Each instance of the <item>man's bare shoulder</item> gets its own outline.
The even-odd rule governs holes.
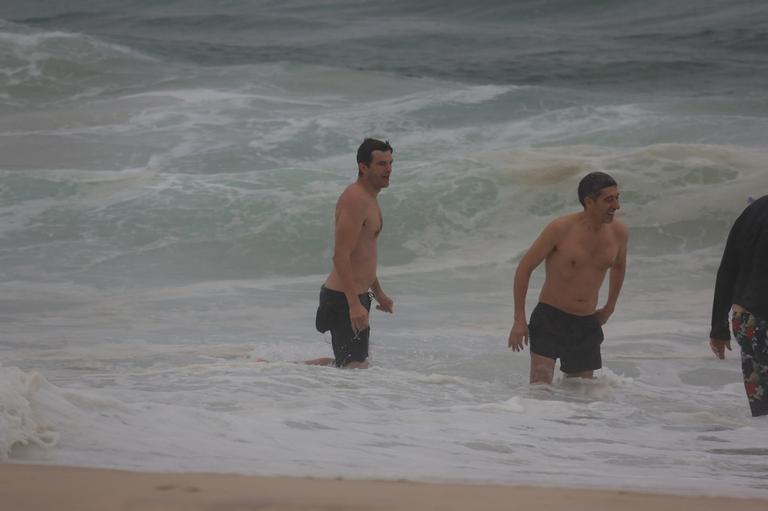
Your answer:
[[[374,199],[370,195],[366,193],[364,189],[356,183],[351,183],[341,194],[337,202],[337,213],[342,210],[348,211],[352,213],[364,213]]]
[[[566,215],[554,219],[544,227],[534,244],[543,247],[554,247],[560,244],[563,239],[567,237],[568,232],[572,229],[575,221],[572,215]]]
[[[551,221],[545,228],[544,232],[548,233],[549,235],[559,237],[564,235],[578,223],[579,213],[573,213],[558,217]]]

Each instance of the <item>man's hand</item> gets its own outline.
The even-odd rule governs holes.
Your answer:
[[[375,309],[390,313],[393,313],[393,300],[386,295],[382,292],[380,292],[374,295],[374,298],[378,303]]]
[[[613,314],[614,310],[606,307],[596,310],[595,314],[601,326],[606,324],[611,315]]]
[[[508,346],[515,352],[524,350],[523,344],[528,345],[528,327],[525,320],[515,320],[515,321],[509,335]]]
[[[369,324],[368,312],[364,306],[356,300],[349,308],[350,320],[353,331],[355,333],[365,330]]]
[[[722,360],[725,359],[725,349],[732,351],[731,345],[729,340],[725,341],[711,338],[709,343],[711,349],[717,358]]]

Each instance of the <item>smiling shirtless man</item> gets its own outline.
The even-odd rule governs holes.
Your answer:
[[[377,239],[383,227],[383,220],[377,196],[382,189],[388,187],[393,163],[393,150],[388,142],[366,138],[357,151],[358,175],[357,181],[347,187],[338,199],[335,212],[335,238],[332,270],[321,289],[315,327],[321,332],[331,331],[334,358],[322,358],[304,362],[313,365],[334,364],[338,367],[353,368],[368,368],[369,333],[369,314],[372,298],[378,302],[377,309],[393,313],[393,301],[383,292],[377,277]]]
[[[560,358],[562,371],[569,377],[591,378],[594,371],[602,366],[600,346],[603,340],[602,326],[613,312],[624,280],[628,237],[626,225],[614,220],[615,212],[620,208],[618,187],[613,177],[601,172],[593,172],[584,177],[579,184],[577,192],[584,211],[559,217],[550,223],[541,233],[521,260],[516,271],[514,282],[514,322],[507,344],[515,351],[521,351],[530,338],[531,360],[530,383],[552,383],[556,359]],[[531,314],[530,323],[526,324],[525,301],[531,273],[543,261],[545,261],[545,281],[539,297],[539,302]],[[610,272],[608,298],[604,307],[597,310],[598,294],[607,272]]]

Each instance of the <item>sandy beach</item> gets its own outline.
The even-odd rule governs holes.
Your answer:
[[[103,511],[120,510],[143,511],[205,510],[228,511],[262,510],[283,511],[316,510],[421,510],[425,509],[490,511],[515,509],[536,510],[567,509],[572,511],[608,509],[622,511],[695,509],[699,511],[735,509],[746,511],[768,509],[768,500],[642,493],[611,490],[591,490],[492,485],[438,484],[401,481],[351,480],[231,475],[227,474],[155,473],[70,467],[16,464],[0,464],[0,500],[4,511],[43,511],[52,510]]]

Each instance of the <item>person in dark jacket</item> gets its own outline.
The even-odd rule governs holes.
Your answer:
[[[717,275],[711,320],[710,347],[719,359],[725,359],[725,349],[731,350],[728,322],[728,313],[732,310],[731,329],[740,347],[745,388],[752,415],[757,416],[768,415],[768,195],[752,201],[737,219],[730,231]]]

